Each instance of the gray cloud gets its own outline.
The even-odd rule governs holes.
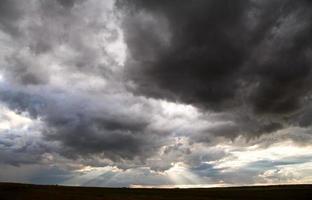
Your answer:
[[[230,172],[217,164],[236,158],[231,151],[248,152],[250,147],[256,147],[261,151],[283,141],[289,141],[303,149],[311,144],[311,82],[311,17],[309,1],[232,1],[228,0],[214,1],[176,1],[106,0],[31,0],[27,2],[20,0],[5,1],[0,2],[0,65],[0,108],[9,113],[0,114],[0,156],[0,180],[15,180],[39,183],[79,183],[84,185],[109,186],[192,184],[229,183],[243,184],[268,181],[264,174],[271,169],[282,170],[276,165],[291,166],[307,163],[309,158],[277,160],[263,159]],[[278,177],[280,170],[273,176]]]
[[[274,121],[264,125],[258,125],[265,132],[269,132],[282,127],[279,123],[292,114],[305,106],[306,98],[310,94],[311,66],[310,52],[311,44],[311,16],[310,11],[311,5],[309,1],[300,1],[296,2],[286,1],[217,1],[189,1],[151,2],[126,0],[118,2],[117,6],[124,9],[126,13],[123,26],[130,54],[128,61],[129,68],[126,77],[135,83],[128,87],[138,94],[177,101],[195,105],[205,110],[228,111],[232,109],[242,109],[257,119],[260,114]]]
[[[21,17],[23,15],[23,11],[21,6],[17,0],[9,1],[11,0],[5,0],[1,2],[0,7],[0,21],[1,29],[13,35],[17,35],[19,32],[18,25],[17,27],[17,22]]]
[[[58,96],[52,93],[39,95],[35,93],[30,94],[23,92],[8,92],[2,91],[2,96],[1,100],[7,103],[9,107],[17,112],[28,112],[35,118],[39,117],[45,122],[47,127],[44,133],[45,138],[49,140],[62,142],[63,148],[59,153],[74,158],[81,156],[101,154],[105,158],[109,158],[115,161],[123,159],[133,159],[138,156],[143,162],[146,157],[151,155],[165,143],[167,133],[163,133],[161,138],[157,131],[149,128],[149,114],[138,115],[138,113],[130,113],[124,111],[123,102],[119,102],[113,107],[106,108],[105,104],[100,104],[89,96],[89,105],[83,105],[84,99],[77,100],[77,96],[73,99],[67,98],[65,102],[60,102]],[[110,99],[101,98],[108,103]]]
[[[78,0],[57,0],[61,5],[67,8],[69,7],[70,9],[73,5],[74,6],[75,3],[80,1],[81,3],[81,0],[76,1]]]

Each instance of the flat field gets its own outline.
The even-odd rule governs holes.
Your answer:
[[[312,185],[291,185],[269,186],[239,187],[218,188],[192,189],[142,189],[120,188],[108,188],[86,187],[76,187],[44,185],[18,184],[16,183],[0,183],[0,200],[170,200],[240,200],[263,200],[267,199],[272,200],[312,200]]]

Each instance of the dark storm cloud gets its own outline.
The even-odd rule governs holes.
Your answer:
[[[20,18],[22,15],[22,9],[18,3],[18,1],[16,0],[2,0],[0,4],[0,28],[5,31],[13,35],[17,35],[19,32],[17,24],[17,22]]]
[[[96,155],[100,155],[104,158],[108,158],[114,161],[120,161],[123,159],[133,160],[138,159],[143,162],[148,157],[154,154],[165,143],[166,135],[159,136],[157,130],[150,129],[148,126],[150,122],[148,115],[137,116],[137,114],[122,111],[124,108],[119,105],[112,106],[108,108],[91,99],[88,105],[83,105],[83,99],[78,100],[67,97],[64,102],[60,101],[61,94],[45,94],[29,93],[21,91],[4,91],[1,91],[1,101],[6,103],[10,109],[18,113],[27,112],[34,118],[40,118],[47,124],[43,131],[45,139],[52,142],[57,141],[61,143],[62,149],[57,151],[62,155],[74,159]],[[108,101],[103,98],[102,101]]]
[[[40,1],[34,0],[25,5],[20,1],[4,1],[0,3],[1,17],[0,25],[1,41],[5,47],[5,51],[1,51],[0,76],[5,78],[0,87],[0,101],[6,105],[10,110],[22,115],[26,113],[34,121],[39,120],[44,124],[38,131],[42,136],[42,140],[46,141],[45,145],[57,143],[62,148],[46,149],[42,148],[40,152],[25,151],[25,153],[16,152],[12,145],[3,149],[2,161],[13,165],[28,164],[41,160],[41,153],[48,152],[58,154],[73,159],[108,159],[110,164],[125,161],[129,162],[122,164],[123,168],[129,168],[128,164],[132,165],[128,160],[136,160],[142,164],[146,158],[157,153],[159,148],[166,143],[167,132],[150,126],[152,116],[151,105],[145,111],[144,107],[147,101],[142,101],[122,89],[117,72],[119,65],[113,55],[105,47],[119,40],[117,23],[112,13],[112,1],[55,0],[51,1]],[[14,27],[21,31],[16,35],[7,29]],[[130,111],[132,106],[140,111]],[[18,141],[12,139],[12,143]]]
[[[116,161],[120,159],[134,159],[137,155],[144,159],[145,155],[151,154],[154,149],[157,149],[157,143],[159,139],[150,133],[147,136],[146,131],[147,122],[136,121],[127,116],[121,118],[109,116],[95,116],[98,114],[86,113],[82,113],[74,111],[70,114],[53,116],[49,116],[47,120],[53,131],[47,133],[49,139],[53,140],[60,141],[64,144],[64,149],[68,148],[67,156],[88,155],[103,153],[105,158],[110,158]]]
[[[180,99],[186,103],[199,104],[206,106],[214,106],[216,109],[227,100],[234,97],[237,86],[235,75],[242,66],[246,52],[245,43],[244,38],[248,36],[242,30],[246,29],[245,25],[240,22],[244,20],[244,11],[247,6],[244,1],[231,2],[225,1],[220,2],[210,1],[197,1],[192,3],[188,1],[177,1],[148,3],[143,1],[134,1],[138,7],[143,7],[144,11],[153,16],[157,19],[159,15],[167,20],[170,38],[167,44],[161,45],[164,41],[158,41],[162,38],[156,36],[165,30],[157,32],[153,28],[149,28],[149,24],[144,24],[145,21],[139,22],[129,20],[125,22],[126,40],[128,43],[134,60],[139,64],[135,66],[134,73],[130,73],[131,78],[137,81],[139,89],[144,93],[148,93],[163,97],[168,93],[176,99]],[[145,54],[153,54],[152,57]],[[153,25],[161,27],[159,24]],[[150,49],[154,49],[152,53]]]
[[[136,84],[130,87],[139,94],[189,103],[206,109],[223,110],[244,105],[251,106],[253,112],[260,114],[278,115],[291,113],[301,107],[303,99],[311,90],[311,48],[312,18],[310,1],[232,1],[228,0],[216,1],[143,1],[121,0],[116,4],[127,12],[123,25],[130,54],[128,61],[129,68],[126,76]]]
[[[271,160],[267,158],[230,172],[224,172],[232,169],[231,162],[241,159],[235,153],[249,152],[256,147],[261,151],[284,141],[292,142],[300,148],[308,147],[312,141],[311,126],[311,43],[312,15],[310,1],[254,0],[173,0],[167,1],[125,0],[96,0],[5,0],[0,2],[0,103],[0,180],[31,174],[26,180],[38,183],[59,183],[72,178],[71,184],[100,185],[106,186],[155,185],[209,183],[255,183],[254,178],[266,170],[273,169],[278,165],[292,165],[309,162],[301,157],[297,161],[292,158],[270,165]],[[174,182],[175,176],[181,176],[181,181]]]

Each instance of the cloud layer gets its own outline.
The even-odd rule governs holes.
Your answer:
[[[296,111],[306,104],[305,99],[310,95],[311,63],[311,15],[309,11],[311,6],[309,1],[290,2],[292,1],[222,1],[218,2],[210,1],[163,1],[151,2],[131,0],[127,1],[119,1],[121,7],[129,12],[124,21],[125,38],[130,50],[129,69],[128,77],[136,83],[133,90],[144,95],[178,101],[218,111],[246,105],[253,112],[263,114],[285,115]]]
[[[311,3],[307,1],[228,1],[194,1],[88,0],[32,0],[27,3],[21,0],[5,0],[0,3],[0,109],[0,177],[0,181],[23,181],[36,183],[105,186],[195,186],[270,183],[306,183],[311,181],[311,155],[311,106],[310,102],[311,82],[311,34],[312,26]]]

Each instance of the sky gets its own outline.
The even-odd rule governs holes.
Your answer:
[[[312,2],[307,0],[171,0],[27,0],[1,0],[0,7],[0,181],[45,184],[111,187],[212,187],[219,186],[312,183]]]

